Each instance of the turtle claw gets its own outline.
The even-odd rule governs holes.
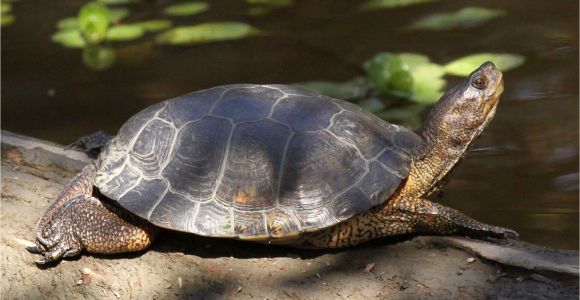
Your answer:
[[[31,253],[36,254],[40,254],[44,252],[45,251],[44,247],[43,247],[39,245],[35,245],[33,246],[26,246],[25,249]]]
[[[509,228],[500,227],[496,227],[491,231],[496,234],[498,238],[503,239],[519,239],[519,234],[515,231]]]

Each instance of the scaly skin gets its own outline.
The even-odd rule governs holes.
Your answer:
[[[93,192],[92,181],[96,172],[95,164],[89,164],[78,175],[73,178],[56,199],[48,208],[38,223],[36,229],[37,238],[35,246],[26,248],[31,252],[43,254],[43,258],[36,263],[43,264],[60,259],[62,257],[71,257],[77,255],[84,249],[91,253],[100,253],[107,254],[137,251],[147,248],[156,237],[158,229],[149,223],[109,203],[98,199],[92,196]]]

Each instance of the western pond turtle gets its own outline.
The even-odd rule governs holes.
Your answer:
[[[375,238],[409,233],[462,234],[473,236],[516,237],[515,231],[478,222],[452,209],[427,200],[427,196],[441,187],[447,174],[465,155],[495,114],[503,87],[502,73],[487,61],[463,82],[446,93],[431,111],[419,135],[405,128],[385,121],[351,103],[317,94],[294,86],[240,84],[223,86],[191,93],[150,106],[128,120],[91,165],[85,167],[64,189],[39,220],[36,230],[36,246],[27,248],[32,252],[43,254],[40,264],[76,255],[83,250],[95,253],[114,253],[140,250],[148,247],[155,237],[159,227],[213,237],[224,237],[316,248],[330,248],[352,246]]]

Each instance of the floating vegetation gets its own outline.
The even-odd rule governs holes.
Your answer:
[[[173,24],[170,20],[160,19],[155,19],[157,20],[152,20],[141,22],[134,23],[133,25],[137,25],[143,28],[145,31],[150,32],[156,32],[165,30],[170,28],[174,25]]]
[[[182,45],[183,44],[194,44],[239,39],[258,34],[259,30],[245,23],[237,22],[223,22],[219,23],[206,23],[189,26],[182,26],[176,27],[168,31],[161,33],[156,37],[155,41],[160,44]]]
[[[342,83],[319,81],[296,84],[315,91],[321,94],[354,102],[365,109],[376,114],[382,118],[392,121],[402,122],[412,127],[420,123],[419,115],[427,105],[435,103],[443,94],[447,82],[444,76],[449,75],[466,76],[486,61],[493,61],[500,70],[506,72],[524,63],[525,59],[522,55],[484,53],[469,55],[453,61],[446,65],[442,65],[432,62],[428,56],[415,53],[399,53],[381,52],[363,64],[367,76]]]
[[[480,25],[491,19],[506,15],[505,11],[480,7],[466,7],[455,12],[434,14],[420,19],[408,27],[408,29],[417,30],[417,29],[428,30],[445,30],[449,29],[471,27]]]
[[[490,61],[494,62],[497,68],[505,72],[521,66],[525,63],[525,57],[521,55],[513,54],[482,53],[481,53],[466,56],[453,61],[444,66],[446,73],[451,75],[460,76],[467,76],[475,69],[485,62]]]
[[[119,5],[131,3],[133,0],[98,0],[81,6],[77,17],[69,17],[59,20],[56,25],[57,30],[52,37],[52,41],[68,48],[84,48],[91,47],[91,49],[83,49],[83,62],[89,67],[96,70],[103,70],[109,67],[116,61],[115,56],[120,60],[126,60],[128,56],[120,56],[115,54],[116,49],[110,45],[118,42],[127,42],[145,38],[150,33],[156,33],[153,39],[157,44],[170,45],[185,45],[239,39],[260,33],[260,31],[248,24],[240,22],[212,22],[174,27],[172,19],[148,19],[127,23],[126,19],[131,15],[129,9],[122,7],[110,7],[106,5]],[[164,14],[174,17],[190,16],[209,10],[209,4],[205,2],[186,2],[168,6],[163,9]],[[281,6],[291,3],[290,0],[273,0],[271,6]],[[247,0],[266,5],[267,0]],[[3,12],[10,12],[10,6],[3,5]],[[151,45],[151,42],[146,42],[139,45]],[[98,45],[102,47],[92,47]]]
[[[12,4],[6,0],[2,0],[1,2],[0,0],[0,13],[1,11],[0,19],[1,23],[0,21],[2,27],[7,26],[13,23],[14,23],[15,19],[14,15],[12,15]]]
[[[423,55],[410,53],[396,54],[385,52],[377,55],[364,64],[369,80],[374,88],[383,96],[405,98],[415,102],[424,103],[433,103],[442,95],[445,84],[443,77],[445,72],[443,67],[430,62],[428,57]]]
[[[360,6],[359,9],[364,10],[370,10],[389,9],[402,7],[414,5],[431,2],[438,1],[436,0],[370,0]]]
[[[91,45],[84,48],[82,54],[82,59],[84,64],[92,69],[97,70],[105,70],[111,67],[114,63],[116,59],[116,54],[115,50],[109,47],[102,46],[98,45]]]
[[[60,31],[56,33],[52,36],[52,41],[60,44],[68,48],[84,48],[87,44],[80,31],[73,29],[66,29]]]
[[[104,5],[97,3],[89,3],[82,7],[78,16],[78,22],[80,30],[88,43],[95,44],[99,43],[104,40],[111,21],[109,9]]]
[[[207,11],[209,8],[209,4],[205,2],[187,2],[185,3],[177,4],[169,6],[164,9],[164,13],[171,16],[189,16],[201,13]]]
[[[107,40],[112,41],[127,41],[137,39],[143,36],[146,30],[140,25],[128,24],[130,25],[120,25],[112,27],[108,32],[107,30],[106,36]]]

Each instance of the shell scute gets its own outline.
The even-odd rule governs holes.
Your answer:
[[[247,239],[285,238],[331,226],[386,201],[408,174],[414,148],[420,143],[420,139],[410,131],[383,121],[355,105],[290,86],[229,85],[192,93],[154,105],[133,116],[104,150],[99,159],[99,170],[94,183],[103,194],[132,212],[161,227],[209,236],[236,237]]]

